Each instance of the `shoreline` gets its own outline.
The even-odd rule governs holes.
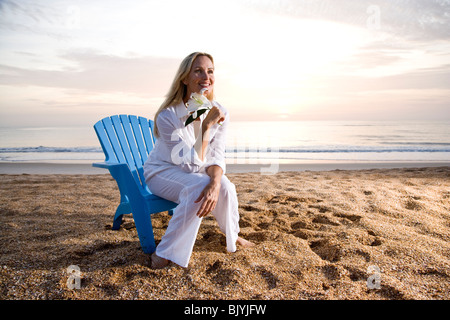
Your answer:
[[[278,172],[289,171],[301,172],[312,171],[354,170],[417,168],[427,168],[446,167],[450,166],[450,162],[432,162],[428,161],[418,162],[408,162],[402,161],[398,162],[386,161],[368,162],[364,161],[358,162],[340,161],[342,162],[330,161],[320,161],[310,162],[306,161],[297,163],[265,164],[252,164],[248,163],[242,164],[227,164],[227,173],[252,173],[259,172],[265,174],[273,174]],[[80,163],[42,162],[0,162],[0,174],[40,174],[44,175],[53,174],[81,174],[85,175],[108,174],[108,170],[93,167],[91,163]]]

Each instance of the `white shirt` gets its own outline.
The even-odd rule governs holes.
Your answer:
[[[153,149],[150,153],[144,165],[144,175],[146,182],[156,174],[166,169],[174,166],[178,166],[188,173],[205,172],[206,168],[212,165],[219,165],[225,174],[226,169],[225,160],[226,131],[229,121],[229,116],[227,110],[217,102],[213,100],[212,105],[218,107],[225,115],[225,119],[221,125],[216,123],[210,128],[209,141],[204,161],[202,161],[195,150],[194,145],[197,139],[197,135],[201,127],[201,122],[195,121],[185,127],[185,122],[188,117],[187,109],[183,102],[177,105],[169,107],[160,112],[156,120],[159,136]],[[206,112],[200,116],[202,122],[206,116]]]

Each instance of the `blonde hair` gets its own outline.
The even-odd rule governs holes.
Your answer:
[[[183,99],[187,93],[187,86],[183,82],[187,77],[191,70],[193,63],[197,57],[201,56],[205,56],[209,58],[214,65],[213,57],[210,54],[201,52],[194,52],[187,56],[181,63],[170,88],[168,94],[167,92],[166,98],[159,108],[155,114],[154,119],[154,128],[153,132],[156,137],[159,137],[159,133],[157,127],[157,118],[160,112],[167,108],[167,107],[181,103]],[[210,91],[212,92],[208,92],[207,98],[212,101],[213,97],[213,90]]]

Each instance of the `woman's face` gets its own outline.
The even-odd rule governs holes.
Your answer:
[[[190,72],[188,75],[187,79],[182,82],[187,86],[187,92],[185,98],[183,99],[188,100],[191,94],[195,92],[199,93],[202,89],[206,88],[209,92],[205,92],[204,96],[209,96],[213,90],[215,78],[214,77],[214,66],[211,60],[206,56],[198,56],[194,61]]]

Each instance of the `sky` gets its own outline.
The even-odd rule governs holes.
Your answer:
[[[369,120],[450,120],[450,0],[225,0],[194,1],[158,0],[83,0],[79,1],[31,0],[0,0],[0,126],[28,126],[89,125],[106,116],[116,114],[134,114],[152,118],[165,96],[182,59],[193,51],[209,52],[215,59],[215,98],[229,110],[233,121]]]

